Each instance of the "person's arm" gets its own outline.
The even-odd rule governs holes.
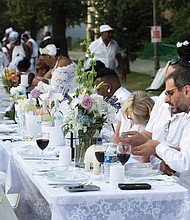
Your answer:
[[[115,131],[113,135],[112,136],[112,140],[116,143],[120,142],[118,141],[121,124],[121,121],[118,120],[117,122],[117,126]]]
[[[120,71],[120,72],[122,76],[122,81],[125,82],[126,82],[126,74],[124,70],[124,65],[123,56],[122,58],[121,53],[118,53],[116,56],[117,62],[118,60],[118,64]]]
[[[36,75],[34,79],[32,81],[32,85],[37,86],[38,86],[38,83],[41,82],[46,83],[44,84],[49,84],[49,80],[51,79],[51,71],[50,69],[47,73],[46,72],[44,76]]]

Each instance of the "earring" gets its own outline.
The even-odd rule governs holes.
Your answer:
[[[110,89],[108,89],[107,92],[110,93]]]

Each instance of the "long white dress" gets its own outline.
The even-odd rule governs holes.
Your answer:
[[[76,76],[75,71],[76,65],[73,61],[72,63],[66,66],[61,67],[57,67],[53,69],[52,70],[52,76],[49,84],[43,83],[44,82],[39,82],[37,87],[42,93],[46,93],[51,90],[52,91],[56,93],[60,93],[66,87],[68,88],[70,92],[74,92],[76,88],[76,80],[75,82]]]

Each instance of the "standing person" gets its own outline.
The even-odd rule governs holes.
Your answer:
[[[76,77],[75,72],[76,64],[73,62],[67,57],[60,54],[60,42],[54,39],[48,39],[46,40],[41,42],[39,52],[40,50],[40,53],[43,57],[43,59],[47,66],[51,68],[44,76],[44,77],[35,78],[37,85],[38,89],[43,93],[45,93],[51,90],[54,92],[62,92],[62,89],[66,86],[67,86],[70,92],[74,92],[76,88],[76,80],[75,82]]]
[[[5,54],[9,62],[10,62],[11,58],[10,57],[10,50],[11,44],[9,40],[9,35],[13,30],[13,28],[11,27],[7,28],[5,31],[4,38],[2,40],[2,50]]]
[[[106,67],[112,69],[117,72],[116,65],[116,60],[118,61],[119,69],[122,76],[122,81],[125,82],[126,80],[126,74],[124,71],[124,66],[123,59],[120,52],[120,48],[118,44],[115,40],[112,39],[113,33],[113,28],[106,24],[100,26],[100,32],[101,36],[90,44],[89,48],[92,54],[94,54],[94,59],[97,60],[98,60],[104,63]],[[84,68],[87,69],[90,67],[90,59],[88,58],[88,54],[86,54],[86,59],[85,63]]]
[[[46,31],[44,35],[43,40],[44,41],[51,38],[52,36],[51,37],[51,32],[50,31]]]
[[[26,33],[25,33],[23,34],[22,35],[22,39],[27,46],[28,44],[28,46],[30,49],[30,64],[31,62],[30,70],[31,72],[36,73],[36,60],[38,56],[38,45],[36,41],[30,37],[30,35]]]

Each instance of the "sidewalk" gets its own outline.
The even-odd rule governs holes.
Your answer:
[[[131,72],[134,72],[146,74],[153,75],[154,71],[154,60],[149,60],[141,59],[137,58],[134,62],[130,62],[130,68]],[[85,52],[79,51],[69,51],[69,55],[72,60],[76,61],[80,58],[84,58],[85,56]],[[165,66],[167,62],[161,61],[160,62],[160,66],[161,68]]]

